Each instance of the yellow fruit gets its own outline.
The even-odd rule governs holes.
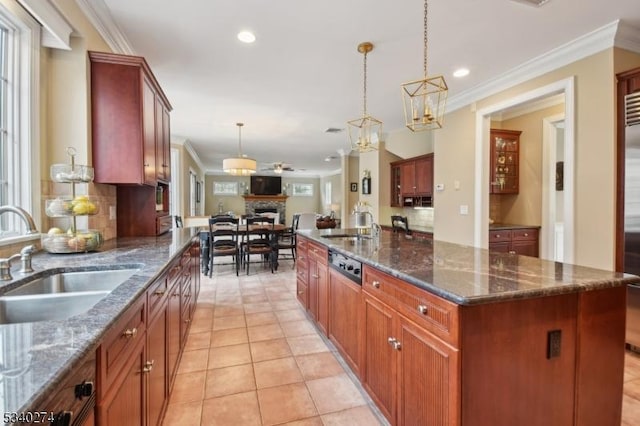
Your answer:
[[[83,215],[88,214],[89,208],[88,203],[86,202],[80,202],[76,204],[75,204],[73,208],[73,213],[76,215]]]
[[[89,200],[88,196],[84,195],[78,195],[71,201],[72,205],[75,205],[79,203],[88,202]]]
[[[53,227],[48,230],[48,235],[52,235],[51,236],[59,234],[63,234],[65,232],[61,229],[56,227]]]
[[[94,203],[90,202],[87,202],[87,214],[95,214],[97,211],[97,207]]]
[[[86,240],[80,237],[76,237],[69,239],[68,243],[67,243],[70,248],[74,250],[85,250],[86,246]]]

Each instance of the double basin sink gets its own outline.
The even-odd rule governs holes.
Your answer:
[[[102,270],[61,272],[42,276],[26,282],[18,287],[0,295],[0,324],[8,324],[66,319],[72,316],[88,311],[117,287],[132,276],[140,269],[140,264],[130,267]]]

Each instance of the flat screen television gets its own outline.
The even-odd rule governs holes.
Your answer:
[[[260,176],[252,175],[250,179],[250,192],[255,195],[277,195],[281,193],[281,176]]]

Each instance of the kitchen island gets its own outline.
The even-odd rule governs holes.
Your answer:
[[[190,248],[199,247],[197,231],[185,228],[172,231],[160,237],[122,238],[107,241],[99,251],[90,253],[57,255],[40,252],[33,257],[33,273],[25,275],[18,274],[19,265],[12,268],[13,280],[0,282],[0,296],[35,278],[54,272],[103,270],[107,269],[136,268],[135,273],[112,291],[86,312],[60,320],[7,324],[0,325],[0,332],[2,361],[0,367],[0,402],[3,408],[5,423],[27,423],[28,417],[36,420],[33,413],[50,409],[55,393],[71,375],[86,365],[93,363],[94,370],[93,377],[99,377],[87,390],[97,405],[106,389],[100,389],[105,375],[95,370],[96,358],[100,359],[103,341],[119,324],[128,311],[138,308],[142,304],[146,308],[147,290],[169,274],[179,258],[189,254]],[[133,338],[144,336],[144,330],[140,327],[133,332]],[[196,272],[199,252],[193,254]],[[72,401],[75,383],[66,383],[72,386],[70,392]],[[93,414],[89,413],[90,418],[85,424],[93,424]],[[98,360],[98,365],[105,364],[105,360]]]
[[[380,240],[353,237],[355,230],[300,231],[299,239],[298,296],[326,335],[336,346],[369,394],[392,424],[479,425],[620,425],[624,363],[624,336],[626,285],[640,280],[634,276],[430,240],[408,239],[401,234],[382,233]],[[348,279],[340,267],[361,270],[361,281]],[[333,268],[332,258],[346,259]]]

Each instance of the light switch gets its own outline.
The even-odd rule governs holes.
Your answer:
[[[435,187],[436,191],[443,191],[445,187],[446,186],[442,183],[438,184],[436,184]]]
[[[454,188],[455,190],[459,190],[460,188],[460,181],[456,180],[454,182]]]
[[[109,220],[116,220],[116,207],[114,206],[109,206]]]
[[[468,210],[468,205],[460,205],[460,214],[463,215],[468,215],[469,209]]]

